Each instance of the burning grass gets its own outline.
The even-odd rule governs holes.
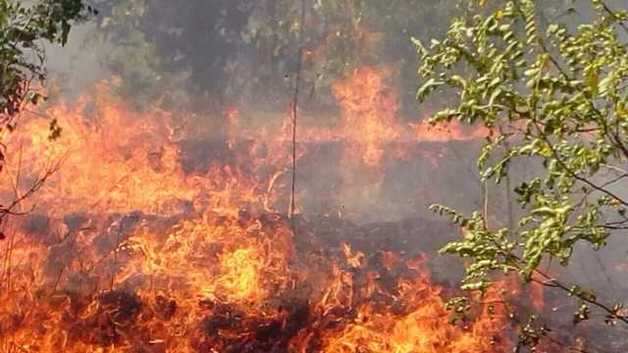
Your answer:
[[[21,250],[13,255],[14,259],[29,259],[14,263],[10,288],[2,288],[2,351],[84,352],[418,352],[500,352],[507,342],[498,342],[499,332],[506,321],[505,315],[498,311],[477,313],[475,319],[463,326],[450,324],[448,312],[444,308],[441,287],[432,282],[422,259],[390,259],[390,253],[375,250],[370,256],[344,243],[332,244],[316,236],[315,225],[303,221],[298,225],[304,232],[294,240],[287,220],[278,215],[211,216],[206,214],[198,218],[160,219],[145,215],[112,217],[100,227],[82,230],[68,236],[66,244],[47,247],[25,234],[20,236]],[[125,222],[118,244],[106,241],[111,235],[107,230],[120,229]],[[334,220],[339,231],[352,228]],[[54,250],[63,245],[64,251]]]
[[[453,324],[443,302],[447,288],[437,284],[411,239],[428,239],[438,232],[454,232],[431,225],[394,230],[384,225],[358,226],[339,217],[298,218],[296,236],[284,214],[287,205],[286,164],[290,151],[281,130],[266,136],[240,130],[237,111],[228,111],[224,149],[233,157],[213,160],[205,170],[184,171],[180,132],[172,125],[172,114],[156,109],[140,112],[113,98],[100,86],[91,99],[51,106],[47,112],[63,129],[61,136],[51,141],[48,120],[31,119],[11,143],[18,147],[4,174],[5,198],[16,196],[52,164],[62,161],[64,166],[24,208],[37,205],[36,213],[4,224],[8,238],[0,244],[0,352],[156,352],[425,353],[505,352],[511,345],[511,336],[503,331],[510,321],[505,308],[507,288],[496,288],[482,299],[488,303],[464,321]],[[304,134],[306,141],[336,140],[346,145],[344,160],[368,170],[380,169],[387,145],[396,140],[424,138],[439,141],[452,132],[431,132],[404,127],[397,119],[395,96],[385,87],[385,75],[373,68],[364,68],[335,87],[345,121],[338,131],[307,130]],[[243,144],[240,136],[248,134],[250,142]],[[307,147],[301,147],[300,156],[308,155]],[[451,134],[451,140],[465,137]]]

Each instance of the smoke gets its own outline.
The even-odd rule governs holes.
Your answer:
[[[303,94],[299,113],[297,188],[298,205],[304,218],[323,224],[325,219],[347,219],[355,223],[396,222],[368,228],[367,239],[385,239],[395,233],[409,251],[432,251],[457,233],[428,212],[427,205],[437,202],[468,212],[482,208],[487,197],[489,223],[494,227],[509,226],[508,210],[513,202],[504,185],[481,184],[474,159],[481,145],[471,129],[451,132],[423,131],[418,123],[432,112],[426,107],[418,107],[414,101],[416,60],[409,36],[426,39],[446,30],[448,17],[458,12],[455,1],[407,1],[394,10],[382,0],[364,1],[364,7],[340,7],[331,12],[312,4],[304,38],[294,36],[294,1],[136,1],[141,8],[125,8],[123,3],[107,5],[94,23],[75,27],[65,48],[47,48],[52,98],[70,99],[95,93],[89,88],[103,80],[111,81],[121,107],[109,110],[115,131],[104,126],[95,134],[103,140],[95,144],[81,133],[92,130],[79,123],[70,140],[83,142],[74,149],[85,153],[70,160],[76,164],[74,185],[81,176],[90,183],[73,202],[54,200],[84,208],[77,200],[89,199],[90,212],[96,212],[92,184],[96,180],[103,199],[114,198],[106,193],[128,186],[132,194],[153,205],[152,194],[165,197],[168,167],[177,172],[173,185],[183,184],[183,204],[156,208],[189,211],[200,198],[189,201],[184,196],[198,193],[202,187],[188,185],[188,176],[209,175],[208,170],[216,164],[241,167],[242,173],[259,174],[266,178],[276,175],[272,189],[287,199],[289,144],[287,112],[293,88],[297,48],[305,45]],[[615,297],[626,291],[626,270],[619,268],[625,256],[625,240],[614,240],[603,253],[591,255],[590,249],[579,249],[570,278],[607,291],[606,297]],[[126,112],[127,104],[151,113],[156,126],[170,118],[174,124],[159,128],[169,134],[144,133],[146,115]],[[511,165],[512,186],[534,174],[537,167],[524,163]],[[134,205],[122,191],[113,202],[100,207],[124,213]],[[32,218],[27,230],[37,235],[49,232],[48,218]],[[438,278],[449,278],[459,272],[440,258],[435,263]],[[65,114],[73,113],[78,120],[92,117],[81,109],[60,110]],[[349,86],[342,102],[333,92],[339,83]],[[287,202],[280,199],[272,208],[285,215]],[[238,176],[238,171],[226,168],[217,175]],[[136,146],[150,146],[136,154],[126,151]],[[236,252],[236,259],[249,257],[247,252]],[[358,75],[365,66],[373,76]],[[145,177],[126,178],[139,170]],[[102,236],[110,243],[114,237],[108,233]],[[86,145],[99,153],[88,155]],[[247,215],[247,210],[235,209],[234,213]],[[377,85],[361,84],[374,78]],[[227,200],[232,190],[225,186]],[[119,144],[107,142],[120,138]],[[125,205],[117,211],[113,205]]]
[[[421,120],[425,116],[414,100],[416,85],[416,56],[409,37],[429,38],[445,31],[447,18],[457,13],[457,1],[407,1],[392,5],[371,0],[335,8],[316,2],[308,5],[303,38],[297,36],[299,2],[267,1],[190,1],[183,4],[160,0],[120,2],[100,2],[100,14],[89,23],[73,27],[67,46],[47,48],[52,98],[70,99],[78,97],[96,83],[116,77],[117,92],[126,100],[142,107],[162,106],[167,110],[192,114],[197,148],[211,149],[221,137],[211,130],[225,130],[225,110],[231,107],[239,109],[241,120],[261,126],[275,126],[282,124],[292,95],[298,48],[304,46],[303,86],[300,107],[302,119],[310,117],[313,124],[333,130],[343,119],[332,86],[350,77],[355,69],[366,65],[390,72],[386,85],[392,90],[399,107],[394,114],[399,123]],[[418,148],[414,157],[400,159],[393,155],[394,145],[381,146],[386,157],[383,176],[358,165],[348,166],[337,158],[344,152],[337,142],[321,148],[300,162],[298,174],[304,207],[312,214],[333,213],[366,221],[386,221],[419,216],[430,217],[426,205],[439,200],[464,206],[465,192],[451,192],[445,185],[460,182],[462,190],[476,188],[471,166],[472,156],[455,155],[438,144]],[[462,181],[450,180],[452,175],[469,175]],[[436,159],[456,161],[439,167]],[[191,164],[202,165],[208,161],[196,160]],[[182,146],[184,155],[194,151],[185,151],[189,143]],[[436,187],[433,181],[443,181]]]
[[[97,27],[93,22],[74,26],[70,33],[67,44],[63,46],[45,45],[47,65],[49,75],[48,80],[49,86],[59,89],[50,98],[74,98],[84,92],[90,87],[97,82],[111,77],[112,72],[106,68],[105,58],[112,45],[101,42],[96,39]]]
[[[317,2],[309,4],[303,39],[296,36],[299,1],[188,1],[183,4],[164,0],[122,2],[102,2],[100,15],[92,23],[75,26],[65,48],[51,47],[47,50],[51,84],[58,88],[57,97],[70,98],[79,96],[95,83],[116,76],[121,80],[119,93],[127,100],[146,106],[161,104],[172,111],[193,113],[194,136],[180,145],[189,170],[197,170],[224,156],[219,153],[198,153],[225,145],[226,109],[236,107],[241,114],[241,124],[259,127],[282,125],[292,94],[298,47],[305,47],[301,117],[308,123],[333,129],[340,125],[342,113],[332,91],[333,85],[351,76],[355,69],[366,65],[386,69],[393,73],[386,83],[394,92],[399,107],[395,112],[399,124],[409,121],[419,121],[430,113],[425,106],[419,107],[413,96],[419,81],[415,73],[417,64],[410,36],[426,40],[444,33],[452,16],[462,14],[458,1],[407,1],[389,5],[379,1],[364,1],[354,7],[341,5],[330,10]],[[402,158],[395,154],[394,142],[381,145],[385,157],[381,167],[383,175],[358,164],[348,165],[344,159],[342,141],[332,140],[319,143],[299,161],[298,178],[299,198],[305,213],[339,215],[363,222],[396,220],[415,217],[432,218],[426,205],[437,202],[466,211],[481,208],[483,190],[474,163],[475,151],[479,150],[479,143],[411,143],[403,148],[410,150],[410,157]],[[560,20],[574,26],[591,15],[588,1],[544,2],[542,21]],[[504,186],[489,186],[490,212],[496,223],[507,226],[508,196]],[[512,185],[530,173],[530,169],[520,165],[516,170]],[[622,7],[622,1],[610,1],[609,6],[618,9]]]

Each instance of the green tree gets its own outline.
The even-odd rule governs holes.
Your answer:
[[[28,2],[17,0],[0,0],[0,171],[3,165],[7,151],[4,143],[8,134],[16,128],[20,114],[26,106],[38,104],[44,97],[41,87],[46,78],[46,60],[44,46],[44,42],[61,45],[66,44],[71,27],[96,12],[94,8],[80,0],[43,0]],[[8,214],[13,213],[13,208],[17,206],[22,199],[35,190],[31,190],[8,205],[0,206],[0,221]],[[61,131],[54,120],[51,124],[51,138]]]
[[[523,211],[511,225],[493,224],[481,210],[466,216],[454,209],[434,204],[432,210],[449,217],[466,230],[463,239],[449,243],[441,251],[470,260],[460,288],[467,291],[483,291],[501,274],[516,273],[525,284],[535,280],[545,286],[561,290],[582,304],[574,317],[574,323],[586,319],[591,309],[602,310],[608,323],[628,323],[622,304],[604,303],[594,293],[575,284],[565,283],[540,269],[540,264],[552,260],[568,267],[576,246],[588,243],[594,250],[604,247],[611,236],[626,235],[628,228],[628,172],[625,168],[628,160],[628,55],[626,42],[628,13],[626,9],[616,10],[602,0],[589,0],[583,8],[568,7],[566,15],[548,17],[541,13],[541,2],[530,0],[505,1],[489,11],[482,0],[476,3],[471,14],[453,21],[446,36],[427,45],[415,40],[421,62],[418,72],[423,81],[416,97],[421,101],[435,96],[434,92],[450,91],[456,99],[432,119],[435,124],[455,120],[471,124],[481,124],[493,130],[476,161],[484,180],[499,183],[518,175],[509,175],[509,166],[522,161],[533,168],[534,176],[520,182],[513,190]],[[468,299],[463,297],[452,300],[458,310],[463,311]],[[528,345],[537,340],[527,340]]]

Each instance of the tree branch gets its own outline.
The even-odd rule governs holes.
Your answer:
[[[543,132],[538,126],[534,120],[533,121],[535,126],[539,134],[543,139],[546,143],[547,147],[549,148],[557,162],[567,173],[575,179],[584,183],[588,185],[594,189],[607,195],[611,197],[619,202],[624,206],[628,206],[628,201],[624,200],[620,197],[614,193],[603,188],[599,186],[587,179],[579,175],[568,167],[547,137]]]
[[[610,16],[614,18],[622,29],[626,32],[628,32],[628,27],[617,15],[605,2],[606,1],[600,1],[604,9]]]

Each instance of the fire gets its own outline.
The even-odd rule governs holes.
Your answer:
[[[382,288],[378,280],[379,274],[371,273],[367,277],[372,284],[365,286],[361,294],[370,300],[357,304],[356,314],[344,323],[323,333],[321,351],[327,353],[372,352],[380,353],[443,352],[505,352],[506,340],[496,341],[500,330],[507,321],[503,305],[497,304],[479,314],[477,320],[464,329],[449,322],[450,314],[445,308],[442,296],[442,288],[432,282],[425,268],[420,263],[410,261],[404,265],[411,276],[399,280],[392,291]],[[492,301],[499,297],[497,290],[487,294],[485,301]],[[336,302],[336,305],[351,305],[352,303]],[[351,256],[346,259],[351,264]],[[331,312],[329,307],[326,312]]]
[[[337,83],[334,87],[334,94],[342,109],[343,127],[351,154],[355,154],[368,166],[379,166],[384,155],[384,148],[386,143],[399,137],[396,116],[398,105],[396,98],[389,87],[385,83],[386,74],[371,67],[365,67],[356,70],[347,80]]]
[[[175,126],[181,115],[155,108],[136,109],[110,94],[103,84],[90,95],[75,102],[52,104],[43,114],[54,119],[63,130],[59,137],[52,139],[48,120],[33,117],[24,124],[11,142],[17,152],[7,164],[2,194],[5,199],[22,193],[51,166],[61,166],[29,201],[35,214],[5,224],[6,241],[0,242],[0,352],[82,352],[253,352],[324,353],[505,352],[507,339],[496,340],[507,319],[500,307],[473,313],[465,325],[452,325],[444,307],[443,288],[433,282],[425,265],[390,250],[326,239],[315,221],[286,219],[290,141],[282,128],[246,129],[236,108],[225,111],[224,154],[232,157],[212,159],[204,171],[186,169],[180,142],[188,136]],[[341,141],[345,148],[345,158],[376,170],[387,156],[389,143],[419,136],[398,119],[397,100],[386,82],[386,72],[370,67],[359,69],[333,88],[342,110],[342,126],[336,130],[314,129],[303,131],[303,137]],[[300,145],[297,155],[304,156],[311,151]],[[295,235],[292,225],[293,220],[300,228]]]
[[[416,124],[409,124],[414,131],[416,139],[420,141],[433,142],[466,141],[464,140],[482,139],[491,134],[491,131],[483,127],[477,127],[470,129],[463,129],[459,123],[453,121],[446,123],[440,123],[437,125],[430,124],[429,122],[423,122]]]
[[[63,162],[63,171],[48,181],[48,186],[38,194],[38,200],[57,215],[85,210],[128,212],[134,210],[144,210],[154,213],[169,213],[171,205],[166,204],[166,200],[193,200],[195,190],[188,185],[178,163],[176,146],[170,141],[168,127],[165,123],[169,118],[167,112],[153,111],[142,114],[126,109],[121,102],[110,99],[102,87],[96,91],[97,100],[89,107],[87,97],[73,105],[60,104],[49,108],[44,114],[57,120],[63,131],[58,140],[51,141],[47,119],[33,120],[23,127],[23,132],[14,143],[20,150],[9,164],[16,169],[29,172],[31,178],[44,172],[51,164]],[[87,114],[99,119],[88,118]]]
[[[342,122],[339,128],[325,133],[317,130],[302,132],[306,139],[334,139],[344,142],[345,148],[344,161],[359,168],[363,166],[371,170],[380,171],[386,155],[395,159],[410,159],[416,151],[410,152],[406,146],[419,143],[443,143],[453,141],[479,140],[492,134],[491,130],[478,126],[464,128],[456,121],[437,124],[430,123],[428,114],[419,123],[406,123],[405,120],[415,120],[400,116],[398,97],[390,85],[391,70],[387,68],[379,68],[372,66],[364,66],[353,71],[344,79],[333,85],[333,92],[341,109]],[[433,161],[439,156],[428,156]],[[349,178],[349,184],[353,183],[355,178]]]

